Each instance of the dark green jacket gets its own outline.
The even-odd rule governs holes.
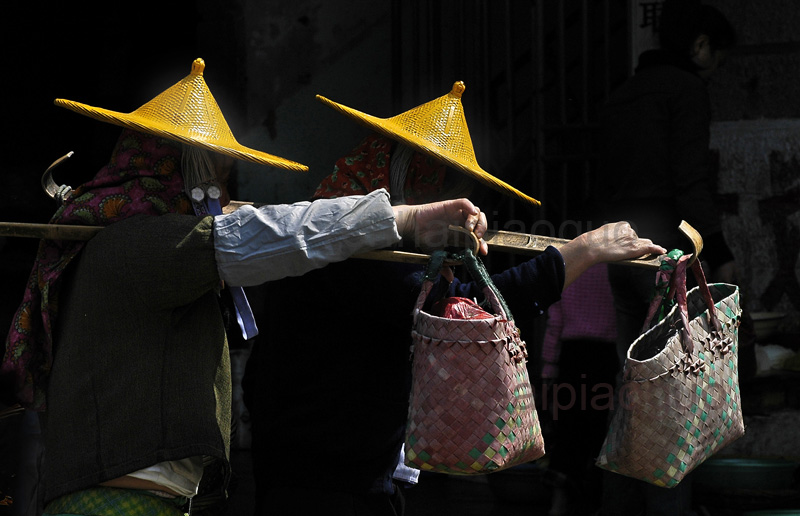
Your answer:
[[[55,357],[49,385],[45,433],[46,450],[44,484],[46,500],[136,471],[159,462],[201,455],[220,457],[227,466],[231,410],[231,386],[228,347],[217,298],[220,281],[215,263],[211,219],[171,214],[158,217],[138,216],[110,225],[88,242],[76,261],[69,266],[60,297],[60,308],[54,340]]]

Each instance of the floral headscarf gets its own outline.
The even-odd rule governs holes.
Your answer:
[[[122,133],[114,149],[109,163],[90,181],[77,188],[51,219],[50,223],[105,226],[138,214],[158,215],[169,213],[193,214],[191,203],[184,192],[180,165],[182,152],[180,144],[164,138],[145,134],[126,129]],[[14,316],[6,341],[5,352],[0,370],[3,380],[11,383],[19,403],[31,409],[44,411],[46,386],[53,359],[53,330],[59,307],[58,298],[64,270],[86,243],[79,241],[41,240],[22,302]]]
[[[352,195],[363,195],[384,187],[391,195],[390,164],[394,142],[388,138],[374,134],[367,137],[347,156],[340,158],[335,164],[333,173],[322,181],[315,191],[313,198],[333,198]],[[407,204],[421,204],[438,200],[443,188],[447,167],[437,160],[418,152],[414,152],[410,162],[404,186],[404,199]]]

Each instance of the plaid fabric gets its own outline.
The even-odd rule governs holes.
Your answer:
[[[188,501],[184,496],[170,499],[159,497],[146,491],[105,487],[94,487],[64,495],[54,500],[47,505],[43,516],[59,516],[72,515],[95,516],[185,516],[182,506]]]

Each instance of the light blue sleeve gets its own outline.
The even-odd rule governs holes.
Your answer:
[[[220,276],[230,286],[251,286],[290,276],[298,276],[331,263],[344,260],[354,254],[389,246],[400,241],[387,190],[380,189],[363,196],[355,196],[296,203],[289,205],[270,205],[257,208],[244,206],[229,214],[216,216],[213,221],[215,254]]]

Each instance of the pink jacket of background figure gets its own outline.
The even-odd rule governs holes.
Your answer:
[[[558,365],[562,342],[566,340],[582,340],[593,339],[610,342],[614,342],[616,338],[616,330],[614,302],[607,276],[607,264],[597,264],[581,275],[563,291],[561,300],[549,307],[547,325],[542,350],[542,378],[554,378],[558,376]]]

